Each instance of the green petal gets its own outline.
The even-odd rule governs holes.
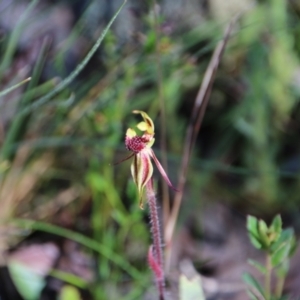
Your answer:
[[[140,151],[142,152],[135,154],[133,162],[131,166],[131,171],[133,178],[138,190],[140,203],[140,208],[143,209],[143,201],[142,203],[143,190],[145,186],[150,179],[153,173],[153,168],[149,154],[147,151]]]
[[[143,122],[138,123],[136,127],[140,130],[143,131],[147,131],[149,126],[148,125],[147,123],[143,121]]]
[[[134,110],[133,113],[137,114],[141,114],[147,126],[146,126],[147,128],[145,130],[141,129],[138,127],[140,130],[145,131],[149,134],[154,135],[154,124],[152,120],[145,112],[137,110]],[[140,122],[139,124],[141,124]]]
[[[135,135],[136,137],[136,133],[135,130],[131,129],[132,128],[128,128],[126,132],[126,136],[130,138],[134,137]]]

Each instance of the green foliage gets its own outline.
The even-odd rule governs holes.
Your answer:
[[[277,245],[277,241],[281,236],[282,227],[282,223],[281,219],[278,214],[274,219],[272,223],[269,228],[263,220],[259,220],[252,216],[247,216],[247,227],[250,239],[254,247],[265,250],[269,251],[269,249],[274,248],[274,245]]]
[[[248,285],[252,287],[257,291],[263,296],[265,295],[264,288],[262,286],[251,274],[246,273],[244,274],[243,275],[243,279]]]
[[[257,269],[260,273],[265,274],[266,274],[267,270],[266,270],[265,266],[264,266],[260,263],[254,260],[250,259],[249,258],[248,263]]]
[[[271,278],[273,271],[275,272],[277,279],[276,285],[277,283],[276,291],[272,299],[281,299],[282,295],[282,289],[285,278],[286,278],[289,267],[289,260],[296,250],[297,245],[295,235],[293,229],[282,229],[282,221],[280,215],[274,216],[274,219],[269,227],[263,220],[259,220],[253,216],[248,216],[247,221],[247,228],[250,240],[252,244],[255,248],[260,249],[266,253],[266,266],[264,266],[260,263],[253,260],[249,260],[249,263],[265,276],[265,284],[264,288],[251,274],[244,274],[243,279],[248,285],[267,299],[271,299]]]

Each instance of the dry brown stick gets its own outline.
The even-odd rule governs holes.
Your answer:
[[[174,203],[165,230],[166,252],[166,270],[168,270],[170,266],[171,248],[171,243],[179,211],[181,205],[184,187],[192,150],[194,146],[206,109],[217,70],[233,27],[237,19],[237,16],[226,28],[223,39],[219,42],[214,51],[213,55],[207,68],[201,85],[196,98],[192,112],[191,120],[187,128],[183,154],[179,176],[178,185],[179,192],[175,194]]]

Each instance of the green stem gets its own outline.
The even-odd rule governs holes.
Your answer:
[[[266,261],[266,266],[265,283],[265,298],[266,300],[270,300],[271,298],[271,277],[272,271],[271,256],[268,252],[267,254]]]
[[[279,300],[281,298],[283,290],[285,279],[285,277],[279,277],[277,281],[276,288],[276,296]]]

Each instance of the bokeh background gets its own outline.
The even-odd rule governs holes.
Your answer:
[[[155,122],[156,130],[155,152],[167,169],[172,182],[177,186],[185,143],[186,131],[190,123],[194,103],[206,69],[216,46],[223,39],[225,27],[237,16],[216,74],[200,131],[193,149],[182,200],[171,245],[171,255],[167,257],[167,291],[170,299],[178,299],[178,275],[190,271],[201,276],[206,299],[248,299],[242,277],[243,271],[256,272],[247,263],[248,258],[264,259],[251,245],[246,233],[246,215],[251,214],[269,221],[280,212],[286,227],[291,226],[299,233],[300,199],[300,105],[300,64],[300,2],[296,0],[194,0],[128,1],[98,50],[80,74],[64,89],[41,105],[34,105],[50,92],[80,64],[120,5],[122,0],[38,0],[28,1],[0,0],[0,92],[30,77],[31,81],[0,97],[0,300],[37,299],[127,299],[158,299],[146,256],[151,242],[147,209],[139,210],[137,193],[130,174],[130,161],[116,164],[130,154],[124,147],[124,136],[127,128],[139,120],[130,112],[135,109],[145,110]],[[154,175],[161,215],[162,233],[166,230],[169,215],[164,209],[168,203],[174,208],[174,191],[163,188],[161,176],[156,170]],[[300,253],[296,252],[284,291],[296,299],[300,297],[299,282]]]

